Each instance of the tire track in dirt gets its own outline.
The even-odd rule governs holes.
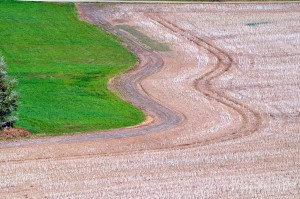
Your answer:
[[[260,126],[261,120],[259,113],[253,110],[248,106],[237,101],[227,96],[216,89],[212,88],[211,81],[221,76],[233,66],[233,60],[231,56],[221,49],[212,44],[205,39],[197,37],[193,33],[183,29],[179,27],[175,24],[169,21],[165,20],[158,16],[153,16],[148,14],[147,16],[157,22],[164,27],[175,33],[176,33],[187,39],[193,43],[200,48],[204,48],[218,60],[217,64],[213,68],[213,69],[207,72],[194,81],[194,86],[196,90],[197,90],[211,100],[214,100],[232,109],[240,115],[242,119],[242,126],[234,131],[226,133],[222,135],[218,134],[214,135],[209,138],[202,141],[178,146],[178,147],[187,146],[189,147],[194,146],[203,145],[215,142],[219,142],[238,138],[244,136],[250,135],[258,130]]]
[[[96,9],[98,7],[84,4],[76,7],[80,10],[83,8],[89,10],[89,12],[83,12],[81,16],[83,18],[90,22],[99,26],[108,32],[116,36],[123,41],[126,46],[134,53],[138,56],[140,61],[139,65],[134,68],[125,74],[115,78],[110,86],[119,93],[121,93],[121,97],[144,110],[152,117],[156,118],[152,124],[148,125],[147,129],[139,128],[139,132],[146,131],[151,132],[165,130],[172,128],[182,121],[183,116],[179,116],[181,113],[176,113],[163,105],[155,99],[142,87],[141,82],[149,76],[159,71],[164,66],[164,62],[159,53],[152,51],[146,46],[142,44],[130,35],[115,28],[107,21],[106,21]]]
[[[183,148],[209,144],[215,142],[225,141],[248,135],[255,132],[259,129],[261,119],[259,114],[246,105],[228,97],[211,87],[211,81],[221,76],[233,66],[233,60],[229,54],[205,40],[196,36],[177,26],[173,23],[169,21],[163,20],[159,17],[151,16],[147,14],[148,17],[175,33],[177,33],[186,38],[199,47],[203,47],[210,53],[217,58],[218,62],[213,68],[212,70],[200,76],[194,83],[194,88],[204,95],[210,100],[214,100],[232,109],[240,115],[242,119],[242,126],[235,131],[220,135],[218,134],[212,136],[202,141],[169,147],[167,149],[176,148]],[[158,53],[156,53],[146,47],[130,35],[120,31],[116,28],[115,28],[101,16],[99,12],[95,10],[86,15],[89,20],[103,28],[107,31],[115,35],[124,41],[135,54],[139,55],[139,57],[143,59],[143,55],[145,52],[152,53],[152,57],[157,57],[161,58]],[[118,82],[123,82],[127,81],[126,84],[131,84],[130,80],[123,79],[120,81],[116,80],[115,85],[122,85]],[[130,99],[130,97],[134,97],[134,94],[124,99],[126,99],[141,107],[134,99]],[[95,9],[98,6],[91,7],[90,5],[89,10]],[[147,77],[143,76],[139,83]],[[152,68],[151,64],[144,67]],[[118,87],[117,90],[123,90],[122,88]],[[179,122],[178,123],[173,125],[174,128]],[[126,92],[122,94],[126,96]],[[185,118],[184,114],[181,118]],[[133,90],[132,88],[127,90]],[[166,128],[162,130],[168,130]],[[162,148],[156,150],[161,150]]]

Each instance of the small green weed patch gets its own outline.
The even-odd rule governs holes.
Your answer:
[[[164,43],[162,43],[152,39],[135,28],[136,27],[131,26],[123,25],[119,25],[115,27],[124,30],[129,33],[136,38],[141,42],[145,44],[151,48],[151,49],[159,51],[168,51],[170,50],[168,45]]]
[[[256,26],[265,24],[269,24],[272,22],[251,22],[253,23],[248,23],[245,25],[250,26]]]

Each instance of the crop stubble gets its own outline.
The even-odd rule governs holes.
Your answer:
[[[111,85],[125,99],[144,109],[153,120],[136,127],[78,135],[1,142],[0,164],[0,197],[22,196],[71,197],[89,198],[94,197],[169,197],[232,198],[298,198],[300,193],[299,121],[300,115],[299,69],[300,36],[299,32],[300,4],[185,4],[181,5],[161,4],[119,4],[111,5],[89,4],[77,4],[82,19],[98,25],[120,37],[131,50],[138,54],[141,63],[134,69],[115,79]],[[137,41],[134,36],[117,27],[128,26],[133,27],[155,40],[168,43],[171,52],[155,52]]]

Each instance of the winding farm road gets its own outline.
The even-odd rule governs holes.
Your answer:
[[[99,26],[119,37],[127,47],[139,56],[140,62],[135,68],[113,80],[110,85],[120,96],[143,109],[149,118],[142,124],[134,127],[82,134],[43,138],[0,141],[0,198],[207,198],[300,198],[300,31],[300,3],[220,4],[85,4],[81,3],[76,5],[81,19]]]

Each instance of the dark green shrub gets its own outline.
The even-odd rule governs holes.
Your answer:
[[[1,57],[0,60],[0,130],[13,127],[13,124],[17,121],[17,117],[13,115],[13,112],[17,109],[18,105],[17,100],[18,102],[18,95],[14,90],[15,87],[17,83],[16,80],[13,80],[8,77],[5,63],[3,57]]]

